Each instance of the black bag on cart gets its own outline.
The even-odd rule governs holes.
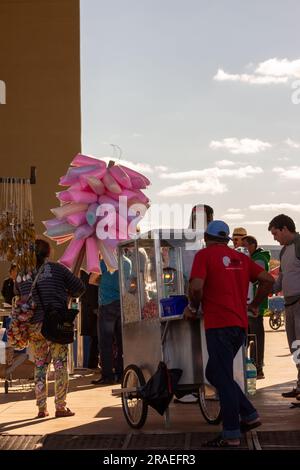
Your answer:
[[[158,368],[154,375],[150,378],[146,384],[139,390],[139,395],[144,399],[145,403],[153,408],[161,415],[163,415],[172,399],[178,383],[182,374],[182,369],[168,369],[165,363],[161,361],[158,366]]]

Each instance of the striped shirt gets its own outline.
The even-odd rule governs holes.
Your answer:
[[[39,293],[42,298],[42,303],[39,297],[36,286],[33,290],[32,299],[36,306],[31,322],[36,323],[43,320],[44,314],[42,304],[46,307],[51,305],[55,308],[61,308],[65,306],[68,300],[68,296],[79,297],[85,290],[84,283],[65,267],[59,263],[47,262],[44,266],[41,273],[38,278],[37,282]],[[24,281],[16,282],[15,287],[16,294],[26,298],[29,295],[33,281],[33,279]]]

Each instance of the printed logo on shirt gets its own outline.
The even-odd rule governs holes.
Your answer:
[[[50,265],[48,264],[46,264],[43,272],[41,273],[39,281],[40,280],[48,278],[52,278],[52,274]]]
[[[242,263],[242,261],[236,258],[233,258],[233,259],[228,256],[224,256],[222,261],[226,269],[234,269],[234,270],[243,268]]]

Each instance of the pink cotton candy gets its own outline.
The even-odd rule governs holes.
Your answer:
[[[67,267],[71,269],[73,265],[74,265],[81,250],[85,243],[85,239],[78,240],[74,239],[73,239],[68,246],[65,251],[63,255],[60,259],[59,262]]]
[[[109,170],[111,175],[112,175],[117,182],[118,183],[123,187],[131,190],[132,186],[130,178],[124,169],[125,168],[122,168],[118,165],[113,165]]]
[[[134,189],[145,189],[147,186],[145,179],[140,176],[136,175],[137,176],[131,176],[130,178],[133,190]]]
[[[61,224],[62,223],[68,221],[65,219],[59,219],[55,218],[50,220],[42,221],[42,222],[45,226],[47,230],[52,227],[54,227]]]
[[[88,273],[93,272],[99,273],[100,272],[99,263],[99,253],[98,242],[97,238],[94,236],[86,239],[86,251],[87,269]]]
[[[115,250],[120,241],[119,235],[117,232],[117,237],[118,238],[114,239],[109,238],[105,239],[105,242],[106,246],[107,246],[113,250]]]
[[[71,241],[69,240],[73,239],[73,234],[70,235],[58,237],[51,237],[52,240],[56,242],[57,245],[60,245],[67,242],[67,241]]]
[[[66,175],[61,177],[59,181],[60,186],[68,186],[75,183],[79,182],[79,178],[81,174],[82,175],[89,173],[89,174],[93,174],[93,172],[99,172],[100,170],[99,166],[95,165],[87,165],[89,166],[73,167],[69,168]]]
[[[80,213],[73,214],[67,217],[67,222],[74,226],[78,226],[84,224],[86,221],[86,212],[78,212]]]
[[[61,218],[67,217],[78,212],[86,211],[88,207],[88,204],[80,203],[68,203],[70,204],[66,204],[63,206],[51,209],[51,212],[59,219],[63,219]]]
[[[130,178],[133,176],[137,176],[142,178],[147,186],[151,184],[149,179],[145,177],[145,176],[134,170],[130,168],[123,166],[124,165],[119,165],[127,174]]]
[[[94,232],[95,231],[94,228],[87,224],[83,225],[82,225],[77,228],[76,229],[74,233],[74,238],[78,240],[79,239],[85,239],[91,236]]]
[[[98,203],[99,205],[103,205],[103,204],[107,205],[107,204],[113,207],[117,210],[119,206],[118,202],[114,199],[110,197],[105,194],[98,198]]]
[[[98,198],[98,197],[95,193],[84,191],[80,191],[76,190],[78,191],[69,191],[70,196],[72,201],[78,203],[82,203],[91,204],[96,202]]]
[[[75,230],[75,227],[66,222],[61,222],[61,224],[58,224],[52,227],[49,227],[45,233],[47,237],[59,237],[68,235],[72,234]]]
[[[58,192],[56,193],[56,197],[62,202],[71,202],[72,200],[71,195],[69,190],[63,190],[65,191]]]
[[[120,186],[114,178],[110,172],[110,168],[109,170],[108,168],[105,174],[102,179],[102,181],[107,190],[113,193],[119,194],[123,191],[122,190]]]
[[[72,166],[80,167],[90,165],[97,165],[103,167],[103,165],[106,169],[106,163],[103,161],[93,157],[88,156],[78,153],[74,158],[71,163]]]
[[[101,195],[105,193],[105,187],[102,181],[97,178],[98,177],[91,176],[87,176],[86,178],[89,186],[96,194]]]
[[[88,179],[89,177],[93,178],[93,181],[98,181],[103,184],[102,185],[104,187],[103,183],[101,181],[106,172],[106,169],[100,167],[86,174],[83,174],[79,176],[80,186],[81,184],[81,189],[88,189],[86,188],[93,189],[90,186]],[[102,186],[101,185],[97,185],[100,186]]]
[[[97,217],[96,213],[99,206],[98,203],[94,203],[90,205],[87,212],[86,213],[86,220],[90,226],[92,226],[96,223]]]

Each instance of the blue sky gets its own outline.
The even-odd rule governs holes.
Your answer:
[[[266,227],[272,217],[282,212],[292,216],[300,230],[300,104],[294,104],[292,98],[300,87],[299,19],[300,3],[296,0],[243,2],[239,1],[169,0],[81,0],[82,151],[100,157],[110,156],[116,158],[121,154],[109,144],[118,145],[122,150],[121,158],[142,171],[153,182],[147,193],[153,203],[184,204],[206,203],[214,207],[216,218],[224,219],[232,227],[243,226],[262,243],[274,243]]]

